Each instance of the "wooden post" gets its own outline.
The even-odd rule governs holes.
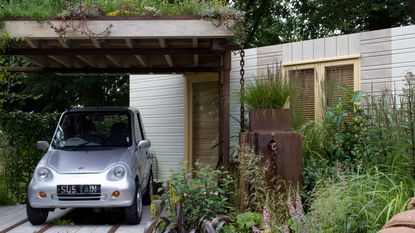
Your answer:
[[[230,90],[230,81],[231,59],[231,51],[226,51],[223,56],[223,69],[219,73],[219,90],[220,94],[219,107],[219,130],[220,152],[220,157],[222,160],[222,164],[226,169],[229,164],[230,142],[230,106],[229,102]]]

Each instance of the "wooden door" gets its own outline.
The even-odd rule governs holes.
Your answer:
[[[208,82],[202,82],[192,83],[192,145],[192,159],[193,167],[197,161],[198,162],[209,165],[213,168],[215,168],[218,161],[219,149],[219,89],[216,81],[210,81]]]

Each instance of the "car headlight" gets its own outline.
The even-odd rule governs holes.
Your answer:
[[[107,179],[111,181],[117,181],[122,179],[125,175],[126,171],[124,167],[119,165],[114,167],[108,172],[107,177]]]
[[[52,179],[52,173],[48,168],[44,167],[41,167],[37,169],[36,174],[37,178],[42,181],[46,181]]]
[[[125,174],[125,170],[122,166],[118,166],[116,167],[115,167],[113,172],[115,177],[120,178],[122,178]]]

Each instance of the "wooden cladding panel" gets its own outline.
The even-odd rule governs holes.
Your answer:
[[[350,65],[346,65],[327,67],[325,69],[326,80],[325,84],[326,104],[328,106],[333,106],[338,103],[340,99],[346,100],[346,94],[343,87],[347,87],[353,91],[354,87],[354,68],[352,64]]]
[[[301,121],[315,120],[315,90],[314,86],[315,82],[315,73],[313,68],[308,69],[293,70],[289,71],[289,81],[290,85],[294,87],[294,93],[291,97],[290,106],[292,113]]]

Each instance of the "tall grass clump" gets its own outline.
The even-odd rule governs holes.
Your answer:
[[[415,184],[411,177],[410,173],[401,171],[393,172],[383,172],[376,168],[365,170],[350,174],[340,172],[334,177],[328,180],[320,180],[315,189],[312,195],[313,201],[310,207],[310,211],[306,216],[306,221],[310,227],[310,232],[369,232],[376,232],[394,215],[402,211],[406,210],[409,200],[414,196],[415,188]]]
[[[267,74],[264,76],[255,77],[253,80],[247,82],[243,93],[241,93],[241,101],[247,104],[250,108],[255,109],[282,108],[286,103],[293,90],[287,81],[283,79],[282,74],[279,72],[278,67],[274,70],[268,67]]]

